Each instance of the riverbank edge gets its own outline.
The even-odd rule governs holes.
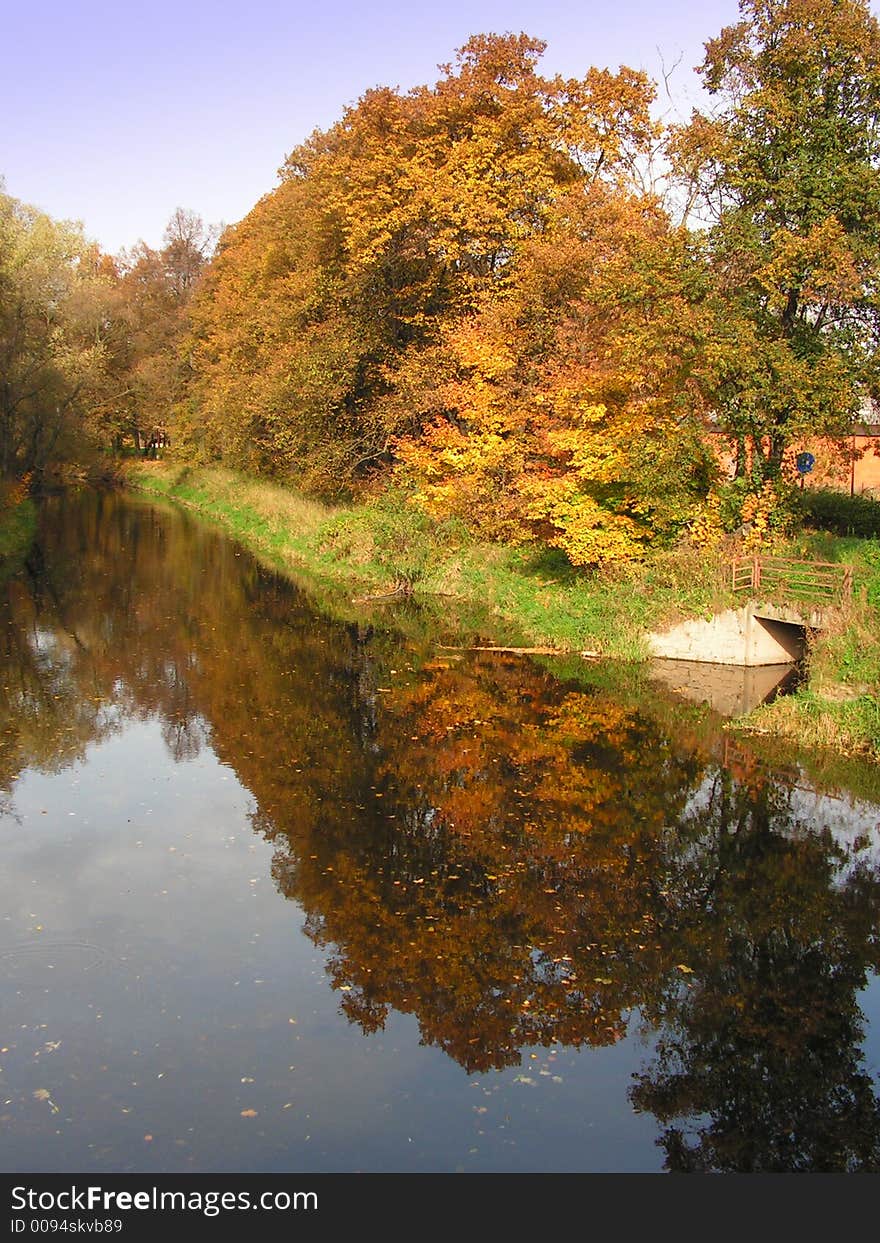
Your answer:
[[[0,511],[0,583],[4,582],[20,568],[33,541],[36,531],[36,508],[31,498],[26,498],[9,508]]]
[[[648,631],[683,617],[705,616],[730,604],[711,556],[683,561],[678,573],[673,559],[636,581],[621,577],[599,580],[560,571],[559,561],[496,545],[478,545],[454,535],[390,520],[396,511],[383,504],[330,507],[263,480],[253,480],[224,468],[189,467],[178,463],[156,461],[124,464],[119,473],[123,484],[134,491],[175,502],[214,522],[274,568],[303,579],[303,586],[322,595],[331,612],[349,621],[363,616],[363,606],[380,607],[385,593],[402,590],[394,571],[397,563],[413,566],[412,545],[420,543],[421,572],[404,585],[421,604],[441,617],[454,607],[461,641],[486,641],[549,652],[644,665],[649,661],[645,638]],[[880,760],[880,702],[876,687],[829,685],[826,668],[794,693],[730,722],[736,733],[776,736],[811,749]]]

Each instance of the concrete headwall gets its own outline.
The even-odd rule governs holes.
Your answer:
[[[648,648],[651,655],[668,659],[746,666],[778,665],[795,663],[803,654],[805,638],[804,624],[798,621],[758,615],[761,607],[753,602],[737,610],[727,610],[708,619],[694,619],[681,623],[667,631],[646,636]]]

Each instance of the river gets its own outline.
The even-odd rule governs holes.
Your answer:
[[[110,492],[49,498],[23,571],[0,589],[0,996],[0,1168],[11,1171],[821,1171],[880,1169],[880,917],[880,807],[860,789],[821,789],[795,763],[776,769],[702,725],[697,710],[642,706],[604,681],[515,654],[453,650],[423,628],[384,624],[385,609],[337,621],[321,614],[302,590],[188,515]]]

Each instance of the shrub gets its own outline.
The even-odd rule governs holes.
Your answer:
[[[880,537],[880,501],[859,495],[852,496],[829,489],[805,489],[800,495],[801,510],[805,521],[816,528],[833,532],[840,535],[853,535],[865,538]]]

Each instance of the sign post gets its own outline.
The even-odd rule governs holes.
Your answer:
[[[805,451],[798,454],[796,458],[796,467],[800,477],[800,485],[802,490],[804,487],[804,481],[806,474],[811,472],[815,464],[815,458],[812,453]]]

